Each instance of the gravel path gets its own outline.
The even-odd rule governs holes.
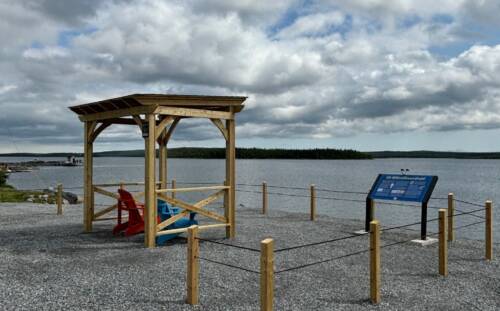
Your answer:
[[[166,247],[144,250],[142,236],[127,238],[112,237],[112,222],[95,222],[93,234],[82,233],[82,209],[80,205],[67,207],[63,216],[56,216],[54,206],[26,204],[0,204],[0,298],[2,310],[126,310],[259,310],[259,275],[205,261],[200,261],[200,305],[193,307],[185,304],[185,269],[186,245],[184,239],[178,239]],[[500,306],[500,268],[498,259],[488,263],[483,259],[484,247],[482,241],[462,240],[452,243],[449,252],[449,275],[446,279],[438,275],[437,245],[423,247],[408,243],[382,249],[382,303],[376,307],[369,303],[368,254],[364,253],[276,275],[275,282],[275,310],[498,310]],[[238,212],[237,239],[222,241],[257,249],[261,239],[273,236],[276,249],[345,236],[362,227],[362,222],[336,219],[322,216],[314,223],[308,221],[307,215],[272,211],[266,216],[260,215],[257,209],[241,208]],[[277,253],[275,271],[368,249],[368,241],[365,235],[356,238]],[[206,242],[202,242],[200,256],[257,271],[259,267],[259,253]],[[382,245],[418,237],[418,232],[393,230],[382,234]],[[201,237],[212,239],[224,237],[223,230],[203,231]]]

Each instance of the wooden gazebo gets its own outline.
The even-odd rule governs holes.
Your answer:
[[[116,208],[116,204],[96,212],[94,208],[94,191],[113,197],[117,195],[93,185],[93,143],[100,133],[112,124],[134,125],[140,127],[145,141],[145,176],[144,183],[145,209],[144,213],[145,229],[145,247],[156,247],[155,237],[160,235],[179,232],[185,229],[164,230],[166,227],[191,212],[195,212],[219,223],[199,226],[200,230],[217,227],[226,227],[226,237],[231,238],[235,235],[235,115],[242,110],[246,97],[149,94],[134,94],[70,107],[84,124],[84,230],[88,232],[92,231],[93,222]],[[224,185],[187,188],[167,189],[167,144],[178,123],[184,118],[208,118],[219,129],[226,141],[226,179]],[[156,220],[157,210],[156,206],[157,198],[181,208],[181,213],[159,224]],[[188,191],[217,191],[201,201],[191,204],[175,198],[174,193]],[[219,215],[215,212],[204,209],[205,206],[221,198],[224,197],[224,215]],[[159,183],[155,180],[155,163],[157,144],[159,149]]]

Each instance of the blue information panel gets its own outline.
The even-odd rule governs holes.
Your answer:
[[[369,194],[369,198],[373,200],[379,199],[380,200],[391,200],[406,201],[426,203],[429,199],[431,195],[438,178],[437,176],[413,175],[384,174],[380,174],[374,184]]]

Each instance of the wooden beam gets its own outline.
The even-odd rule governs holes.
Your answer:
[[[109,119],[106,119],[106,122],[113,124],[130,125],[137,125],[137,123],[131,118],[113,118]]]
[[[226,141],[228,140],[228,132],[226,128],[224,126],[221,120],[219,119],[210,118],[211,122],[219,129],[223,136]]]
[[[167,145],[176,127],[181,119],[182,118],[176,117],[173,122],[170,126],[168,130],[163,139],[164,144]]]
[[[63,199],[62,195],[63,191],[63,187],[62,184],[58,184],[57,187],[56,201],[57,205],[57,215],[62,215],[63,213]]]
[[[202,191],[221,190],[225,189],[229,189],[231,187],[220,185],[216,186],[211,186],[195,187],[183,188],[179,188],[171,189],[173,188],[167,189],[160,189],[156,190],[157,193],[176,192],[187,192]]]
[[[493,204],[491,200],[487,200],[485,203],[485,254],[485,258],[488,260],[493,260]]]
[[[260,311],[273,311],[274,285],[274,243],[273,239],[269,238],[261,241],[260,272]]]
[[[189,213],[189,211],[183,211],[178,214],[173,216],[172,216],[164,221],[157,225],[157,231],[160,231],[171,224],[172,224],[178,220],[188,215]]]
[[[142,129],[143,124],[145,120],[141,119],[142,118],[138,115],[133,115],[132,117],[135,123]]]
[[[312,184],[310,186],[310,219],[311,221],[315,221],[316,219],[316,195],[315,186],[316,185]]]
[[[151,248],[156,246],[156,240],[155,242],[157,221],[156,218],[157,213],[156,204],[155,179],[156,145],[155,135],[156,121],[156,115],[151,113],[147,115],[148,135],[145,139],[145,210],[144,214],[145,228],[144,230],[145,234],[145,247]]]
[[[156,130],[156,135],[155,139],[157,139],[163,134],[166,127],[168,125],[174,121],[174,117],[170,116],[168,116],[161,120],[160,123],[157,125]]]
[[[198,294],[199,284],[199,240],[197,239],[198,235],[198,225],[194,225],[188,228],[188,236],[187,259],[187,298],[186,302],[191,305],[195,305],[198,304],[199,292]]]
[[[162,189],[167,188],[167,149],[165,144],[161,136],[160,135],[160,139],[157,140],[159,145],[159,155],[158,164],[159,162],[158,174],[160,182],[160,188]]]
[[[449,192],[448,197],[448,241],[450,241],[450,242],[454,241],[454,213],[455,205],[454,194]]]
[[[94,186],[93,188],[94,192],[96,192],[105,196],[111,197],[112,198],[118,199],[121,197],[117,194],[98,187]]]
[[[161,199],[171,204],[187,210],[198,213],[206,217],[211,218],[220,222],[222,222],[227,223],[226,218],[210,211],[208,211],[190,204],[184,202],[180,200],[172,198],[160,193],[158,196]]]
[[[93,162],[93,145],[90,139],[90,135],[95,127],[95,122],[85,122],[84,125],[84,187],[84,213],[83,217],[84,231],[88,232],[92,231],[93,205],[93,189],[92,184]]]
[[[439,274],[443,276],[448,276],[448,262],[447,229],[448,224],[447,223],[448,219],[447,214],[447,209],[440,209],[439,212],[439,270]]]
[[[174,107],[158,106],[155,111],[157,113],[163,115],[178,116],[189,117],[208,118],[229,119],[233,119],[235,114],[231,112],[221,111],[217,111],[204,109],[182,108],[178,107]]]
[[[380,283],[381,285],[380,276],[380,226],[378,220],[374,220],[370,222],[370,299],[373,304],[379,304],[381,299],[380,294]]]
[[[96,122],[98,121],[93,121],[89,123],[88,132],[87,130],[86,136],[87,134],[87,139],[88,139],[90,143],[91,141],[92,133],[93,133],[98,123]]]
[[[174,234],[187,232],[188,228],[181,228],[177,229],[166,230],[158,232],[157,231],[157,236],[160,236],[170,234]],[[227,227],[230,225],[226,223],[221,223],[223,224],[216,224],[204,225],[198,226],[198,229],[200,230],[215,229],[213,228]]]
[[[93,143],[95,140],[99,135],[99,134],[112,124],[106,121],[102,123],[93,131],[93,132],[91,135],[90,141]]]
[[[221,190],[222,191],[217,192],[202,200],[194,204],[192,205],[197,208],[201,208],[217,200],[218,198],[222,197],[225,191]],[[188,212],[190,211],[183,211],[177,215],[173,216],[170,218],[157,225],[157,230],[159,231],[166,227],[167,226],[175,222],[190,213]]]
[[[133,107],[115,110],[103,112],[99,112],[86,115],[79,116],[80,121],[89,121],[104,120],[112,118],[120,118],[120,117],[151,113],[155,110],[155,106],[136,106],[138,107]]]
[[[225,217],[229,220],[227,221],[232,225],[226,229],[226,238],[234,238],[236,233],[235,220],[235,188],[236,184],[235,159],[235,120],[226,120],[226,128],[228,132],[228,139],[226,142],[226,179],[227,185],[231,188],[226,192],[225,205]]]
[[[108,207],[98,212],[93,215],[93,219],[94,221],[101,216],[106,214],[112,211],[118,207],[118,205],[116,204],[113,205]]]

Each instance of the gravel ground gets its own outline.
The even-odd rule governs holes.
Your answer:
[[[165,247],[144,250],[142,235],[131,238],[113,237],[111,233],[112,222],[95,223],[93,232],[89,234],[82,233],[82,206],[67,206],[64,216],[56,216],[54,206],[26,204],[0,204],[0,298],[2,310],[110,310],[121,309],[142,310],[257,310],[259,306],[259,275],[205,261],[200,261],[200,305],[192,307],[185,304],[186,245],[184,239],[177,239]],[[483,260],[484,245],[481,241],[461,240],[452,243],[449,250],[449,276],[445,278],[438,275],[437,245],[423,247],[408,243],[382,249],[382,303],[376,306],[369,304],[368,254],[364,253],[275,275],[275,310],[498,310],[500,306],[500,267],[497,259],[489,263]],[[322,216],[314,223],[307,220],[307,215],[272,211],[266,216],[260,215],[257,209],[240,208],[237,215],[237,239],[222,241],[257,249],[261,239],[273,236],[276,249],[345,236],[362,227],[362,222],[336,219]],[[277,253],[275,267],[276,271],[368,249],[367,235],[356,238]],[[206,242],[202,242],[200,256],[253,270],[259,269],[259,253]],[[417,232],[393,230],[382,234],[382,245],[410,239],[419,236]],[[210,232],[202,231],[202,237],[212,239],[225,237],[221,228]]]

